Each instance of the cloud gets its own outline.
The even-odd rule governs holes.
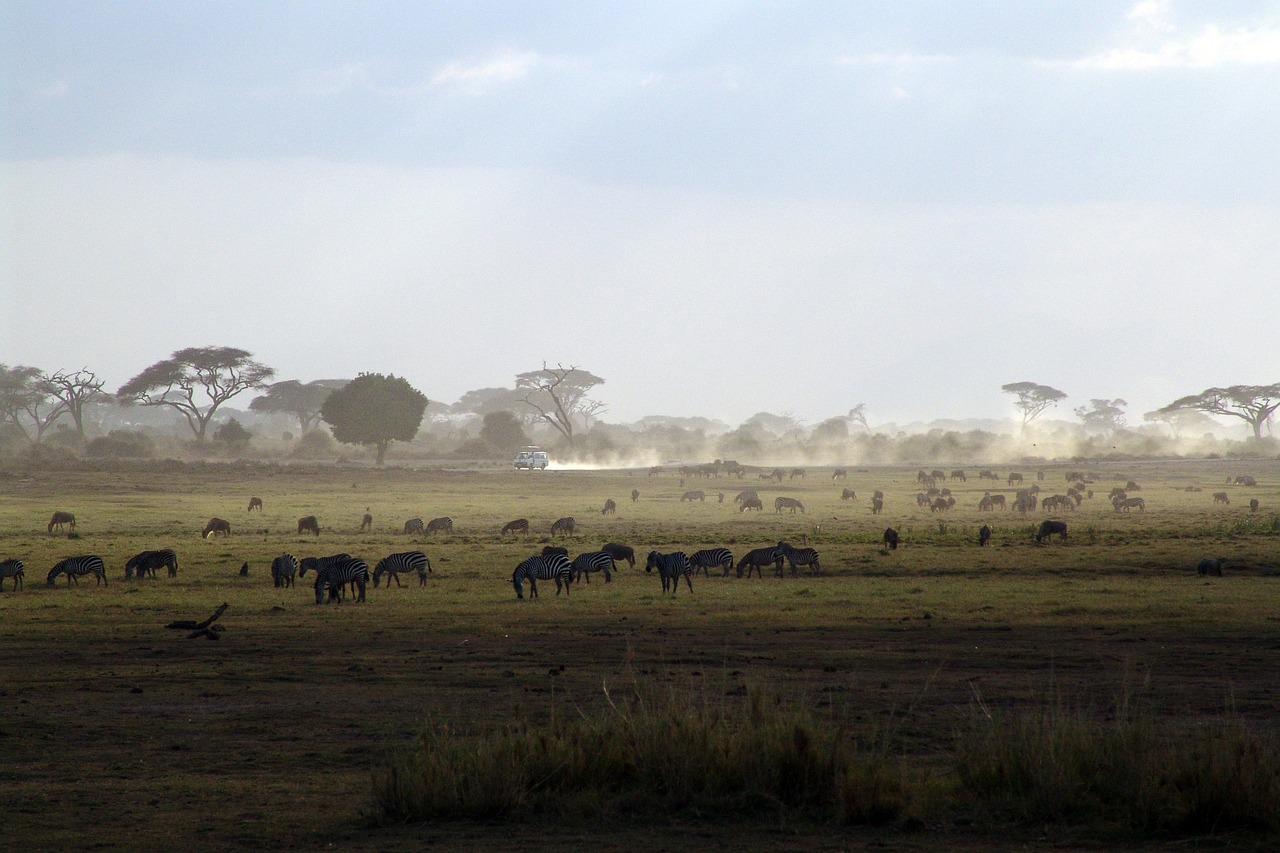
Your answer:
[[[431,84],[437,88],[458,87],[477,93],[483,92],[496,85],[511,83],[526,78],[538,67],[556,63],[543,57],[535,51],[508,52],[481,60],[457,61],[450,62],[441,68],[431,79]]]
[[[1167,68],[1185,68],[1202,69],[1230,65],[1268,65],[1280,63],[1280,29],[1267,25],[1243,26],[1227,30],[1213,24],[1208,24],[1197,34],[1179,37],[1179,29],[1169,20],[1169,4],[1163,0],[1142,0],[1125,16],[1134,26],[1128,37],[1137,43],[1101,52],[1072,62],[1071,67],[1084,70],[1121,71],[1143,71]]]
[[[57,81],[40,88],[37,93],[41,98],[49,100],[57,99],[67,96],[70,92],[70,85],[65,81]]]

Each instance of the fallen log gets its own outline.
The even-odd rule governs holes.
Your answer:
[[[181,620],[172,622],[165,626],[167,629],[190,630],[198,632],[191,637],[199,636],[213,625],[221,616],[230,605],[224,602],[210,617],[202,622],[196,622],[193,620]]]

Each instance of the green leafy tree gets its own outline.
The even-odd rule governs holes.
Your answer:
[[[12,424],[30,443],[39,444],[47,430],[67,411],[65,403],[56,396],[54,386],[40,369],[21,365],[11,368],[0,364],[0,421]]]
[[[530,444],[530,439],[525,433],[519,419],[510,411],[496,411],[485,415],[479,437],[486,446],[495,452],[502,454],[513,453],[521,447]]]
[[[1239,385],[1222,388],[1210,388],[1198,394],[1183,397],[1158,410],[1154,414],[1169,414],[1180,411],[1194,411],[1212,415],[1222,415],[1240,418],[1252,427],[1255,438],[1261,438],[1263,424],[1268,422],[1273,414],[1280,406],[1280,383],[1268,385]]]
[[[230,449],[239,450],[246,448],[253,434],[245,428],[237,419],[231,418],[217,428],[214,434],[214,441],[224,445]]]
[[[220,406],[228,400],[249,389],[263,387],[274,374],[274,370],[253,360],[247,351],[229,347],[204,347],[179,350],[168,359],[153,364],[117,390],[117,397],[121,403],[173,408],[184,416],[198,441],[205,441],[208,426]]]
[[[1067,394],[1052,387],[1030,382],[1017,382],[1001,386],[1001,391],[1014,395],[1017,399],[1013,406],[1022,414],[1022,429],[1024,430],[1029,423],[1034,420],[1048,408],[1067,398]]]
[[[316,380],[305,384],[298,380],[287,380],[272,384],[264,395],[256,398],[250,403],[249,410],[263,414],[287,414],[297,418],[300,428],[300,433],[304,434],[314,428],[320,419],[320,411],[325,401],[332,392],[345,386],[350,380]]]
[[[334,438],[343,443],[371,445],[376,449],[376,465],[382,465],[389,445],[394,441],[410,442],[417,433],[429,401],[425,395],[415,389],[403,378],[373,373],[363,373],[342,388],[333,391],[323,403],[320,416],[331,428]]]
[[[576,422],[589,426],[591,419],[606,409],[604,403],[586,398],[586,394],[594,387],[604,384],[605,380],[575,366],[548,368],[544,362],[543,369],[519,374],[516,378],[516,387],[524,393],[521,402],[537,413],[538,417],[559,432],[571,446],[574,442]]]
[[[1088,430],[1112,434],[1124,428],[1126,421],[1124,409],[1129,404],[1125,400],[1118,398],[1113,400],[1101,399],[1091,399],[1088,406],[1077,407],[1074,412]]]

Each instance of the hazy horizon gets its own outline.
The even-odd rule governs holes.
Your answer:
[[[873,424],[1014,416],[1006,382],[1035,381],[1067,392],[1059,417],[1095,398],[1129,400],[1129,419],[1211,386],[1276,382],[1275,318],[1280,315],[1280,6],[1278,2],[1083,2],[1034,11],[1004,4],[661,3],[619,8],[578,3],[358,4],[354,3],[6,3],[0,147],[4,238],[0,269],[0,363],[95,371],[111,390],[183,346],[243,347],[286,379],[348,378],[365,371],[401,374],[431,399],[451,403],[471,389],[512,386],[516,374],[559,362],[595,372],[610,423],[657,415],[712,417],[734,426],[757,412],[789,413],[811,425],[863,403]]]

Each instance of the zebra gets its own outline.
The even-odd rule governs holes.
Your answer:
[[[425,528],[425,533],[429,535],[439,532],[453,533],[453,520],[449,517],[439,517],[428,522]]]
[[[274,558],[271,564],[271,574],[274,586],[278,588],[283,587],[294,587],[295,577],[299,570],[299,564],[297,558],[291,554],[285,553]]]
[[[709,577],[709,568],[718,566],[723,568],[723,576],[727,576],[734,563],[733,553],[724,547],[696,551],[689,559],[695,576],[700,569],[705,576]]]
[[[424,535],[424,523],[422,518],[418,517],[407,520],[404,525],[404,535],[415,534]]]
[[[693,501],[705,502],[705,492],[698,490],[693,491],[687,491],[683,493],[680,499],[680,502]]]
[[[778,551],[786,558],[791,568],[793,577],[797,576],[797,565],[809,566],[809,574],[815,576],[820,574],[819,552],[812,548],[805,548],[797,549],[782,540],[777,546]],[[781,577],[783,573],[781,561],[776,564],[777,570],[777,576]]]
[[[612,499],[607,499],[601,512],[602,515],[609,514],[616,514],[616,502]]]
[[[520,518],[508,522],[502,527],[500,535],[523,533],[526,537],[529,532],[529,523],[527,518]]]
[[[74,532],[76,523],[74,514],[68,512],[56,511],[52,515],[47,530],[51,534],[56,527],[60,532],[63,528],[63,525],[69,525],[70,530]]]
[[[626,560],[631,568],[635,568],[635,554],[633,549],[628,546],[612,543],[606,543],[601,546],[600,550],[609,554],[614,560],[615,566],[623,560]]]
[[[327,557],[309,557],[301,559],[299,563],[298,575],[303,578],[308,571],[314,571],[318,574],[322,570],[345,559],[350,559],[351,555],[343,552]]]
[[[558,534],[567,536],[574,534],[576,526],[576,520],[572,517],[562,517],[553,523],[551,530],[551,536]]]
[[[13,588],[15,592],[21,587],[25,587],[24,577],[25,579],[24,566],[23,561],[16,559],[7,559],[0,563],[0,592],[3,591],[3,579],[11,576],[14,580]]]
[[[125,579],[131,579],[135,573],[140,580],[149,573],[154,577],[159,567],[163,566],[167,568],[169,577],[176,577],[178,567],[176,553],[171,549],[161,549],[140,552],[128,560],[125,565]]]
[[[761,566],[772,563],[780,574],[783,557],[777,546],[755,549],[749,552],[737,563],[736,570],[739,578],[743,577],[743,569],[746,568],[746,576],[750,578],[751,570],[755,569],[758,576],[762,577]]]
[[[392,554],[380,560],[374,568],[373,581],[375,588],[379,587],[381,578],[385,573],[389,587],[393,578],[398,587],[402,585],[397,574],[401,572],[407,573],[411,571],[416,572],[420,580],[420,586],[425,584],[426,574],[432,570],[429,560],[425,554],[419,551],[410,551]]]
[[[96,555],[83,555],[64,559],[53,567],[47,575],[47,586],[54,586],[58,573],[66,573],[69,587],[73,581],[78,585],[78,576],[94,573],[98,584],[108,584],[105,566],[102,558]]]
[[[573,581],[584,579],[589,584],[590,572],[603,571],[606,583],[611,582],[611,571],[615,566],[613,557],[609,552],[603,550],[592,552],[585,552],[574,559],[571,565],[573,574]]]
[[[679,578],[683,575],[691,594],[693,591],[691,576],[691,568],[687,556],[682,552],[674,552],[670,554],[661,554],[656,551],[651,551],[648,556],[646,566],[647,573],[656,567],[659,571],[664,594],[669,588],[673,595],[678,591]]]
[[[803,515],[805,511],[803,503],[797,499],[786,497],[779,497],[775,499],[775,513],[781,513],[784,508],[789,508],[793,515],[798,508]]]
[[[543,556],[532,556],[521,562],[516,568],[512,577],[512,583],[519,599],[523,599],[523,582],[527,577],[529,581],[531,598],[538,597],[536,580],[555,579],[558,597],[562,586],[567,596],[572,578],[572,566],[567,556],[560,554],[551,554]]]
[[[366,588],[369,572],[368,564],[361,559],[348,556],[317,569],[315,584],[315,601],[317,605],[323,603],[325,587],[328,587],[328,601],[341,600],[346,584],[351,583],[358,587],[357,602],[364,602],[366,598]]]

